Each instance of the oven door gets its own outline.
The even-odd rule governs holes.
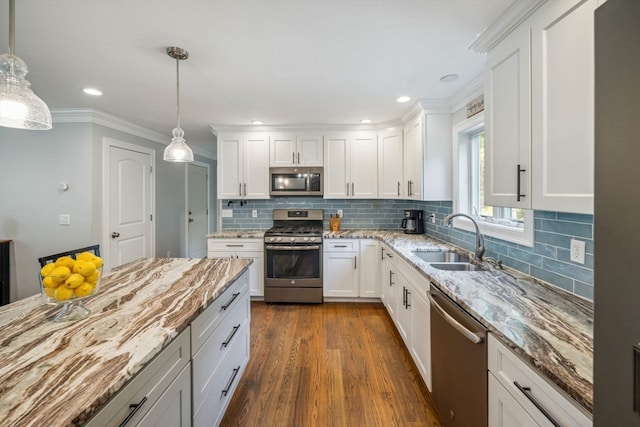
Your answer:
[[[282,287],[322,287],[322,244],[302,245],[265,245],[265,287],[273,286]]]

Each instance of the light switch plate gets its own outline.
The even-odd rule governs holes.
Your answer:
[[[59,225],[70,225],[70,215],[68,214],[60,214],[59,217]]]
[[[222,209],[222,217],[225,218],[232,218],[233,216],[233,210],[231,209]]]

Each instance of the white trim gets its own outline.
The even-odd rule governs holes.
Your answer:
[[[189,215],[189,165],[203,167],[206,169],[207,179],[206,185],[207,185],[206,191],[207,197],[207,213],[206,235],[210,234],[210,219],[211,211],[210,182],[211,172],[209,163],[194,161],[195,162],[185,163],[185,222],[185,255],[189,257],[189,225],[188,221]]]
[[[480,95],[484,93],[484,86],[485,74],[482,73],[450,97],[450,102],[452,106],[452,114],[459,110],[466,107],[466,104]]]
[[[156,182],[155,178],[156,174],[155,157],[155,150],[141,146],[117,140],[107,137],[102,137],[102,231],[101,246],[103,249],[101,252],[105,267],[105,272],[111,268],[110,261],[110,221],[110,147],[115,147],[150,155],[152,171],[151,186],[151,213],[153,216],[151,231],[151,258],[155,257],[156,227],[156,223],[157,219],[155,213],[156,209],[155,202],[156,202],[155,193]]]

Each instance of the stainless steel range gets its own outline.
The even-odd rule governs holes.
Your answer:
[[[286,209],[275,209],[273,213],[274,226],[265,232],[264,238],[265,246],[265,282],[264,297],[266,302],[313,303],[323,303],[322,247],[323,209],[290,210]]]

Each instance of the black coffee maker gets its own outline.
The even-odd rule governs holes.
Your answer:
[[[424,221],[423,217],[424,213],[422,210],[412,210],[404,210],[404,217],[401,224],[401,228],[403,228],[405,234],[424,234]]]

